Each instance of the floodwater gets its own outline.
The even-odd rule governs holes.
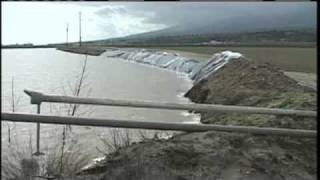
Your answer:
[[[46,94],[65,95],[72,95],[72,92],[79,79],[85,58],[86,56],[64,52],[53,49],[10,49],[6,50],[2,50],[2,83],[2,97],[1,101],[2,105],[2,112],[12,112],[12,85],[13,83],[15,108],[15,112],[32,113],[36,113],[36,106],[30,104],[30,98],[22,91],[25,89],[38,91]],[[80,93],[80,97],[88,97],[133,100],[162,101],[180,103],[192,103],[182,95],[192,86],[192,82],[184,74],[124,61],[116,58],[108,58],[103,55],[98,57],[88,56],[85,76],[84,85]],[[194,114],[190,114],[185,111],[165,110],[133,108],[118,107],[86,106],[80,106],[77,115],[84,117],[94,117],[112,119],[147,121],[181,122],[186,123],[194,123],[200,118]],[[19,145],[22,149],[28,146],[32,147],[31,151],[35,151],[35,144],[36,124],[32,123],[8,123],[2,120],[2,148],[1,148],[3,156],[6,156],[6,151],[13,147],[12,143]],[[109,128],[105,128],[72,126],[72,130],[70,134],[72,140],[82,152],[89,154],[93,157],[98,156],[97,147],[103,149],[100,138],[107,136]],[[56,147],[61,137],[63,125],[55,125],[41,124],[41,151],[45,152]],[[41,114],[66,115],[67,105],[44,103],[41,106]],[[10,144],[9,141],[9,129],[10,131]]]

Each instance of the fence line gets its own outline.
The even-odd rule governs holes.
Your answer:
[[[0,113],[3,120],[18,122],[35,122],[39,123],[60,124],[66,124],[86,126],[116,127],[144,129],[165,130],[183,131],[192,132],[215,131],[235,132],[242,133],[247,133],[263,135],[278,135],[298,137],[309,138],[316,138],[317,133],[313,130],[290,129],[278,128],[263,128],[248,126],[213,125],[195,124],[172,123],[158,122],[133,121],[123,120],[104,119],[96,118],[85,118],[65,116],[34,115],[32,114],[8,113]]]
[[[247,126],[233,126],[215,125],[193,124],[172,123],[156,122],[145,122],[121,120],[86,118],[75,117],[55,116],[33,115],[29,114],[7,113],[1,113],[2,119],[10,121],[21,122],[37,122],[37,150],[34,155],[39,156],[45,154],[40,151],[40,123],[65,124],[69,124],[87,126],[117,127],[126,128],[153,129],[160,130],[170,130],[196,132],[209,131],[219,131],[232,132],[247,133],[265,135],[280,135],[311,138],[316,138],[317,131],[311,130],[294,129],[274,128],[263,128]],[[266,108],[260,107],[236,106],[226,105],[204,104],[182,104],[163,102],[133,101],[121,100],[90,98],[84,98],[68,96],[61,96],[47,95],[34,91],[24,90],[25,93],[31,97],[31,104],[37,104],[37,112],[40,113],[40,107],[42,102],[64,103],[75,104],[101,105],[108,106],[118,106],[140,108],[152,108],[174,110],[206,111],[254,114],[268,114],[279,115],[296,116],[317,117],[317,111],[292,110],[290,109]]]
[[[46,95],[38,92],[25,90],[25,94],[26,92],[31,98],[31,104],[40,104],[43,102],[64,103],[79,104],[97,105],[112,106],[121,106],[139,108],[155,108],[159,109],[180,110],[185,110],[196,111],[200,112],[207,111],[236,113],[259,114],[266,114],[281,115],[294,116],[317,117],[317,111],[295,110],[288,109],[270,108],[259,107],[239,106],[227,105],[205,104],[184,104],[164,102],[138,101],[119,100],[91,98],[85,98],[68,96],[64,96]]]

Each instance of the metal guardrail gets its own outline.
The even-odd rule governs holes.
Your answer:
[[[2,113],[2,118],[8,120],[18,122],[40,123],[57,124],[65,124],[85,126],[110,127],[117,127],[128,128],[143,129],[166,130],[183,131],[190,132],[217,131],[248,133],[264,135],[285,135],[297,137],[316,137],[316,131],[312,130],[289,129],[281,128],[273,128],[244,126],[240,126],[228,125],[230,126],[222,125],[189,124],[177,123],[155,122],[138,121],[118,120],[109,119],[93,118],[87,118],[64,116],[35,115],[31,114],[7,113]]]
[[[187,124],[175,123],[153,122],[144,122],[136,121],[118,120],[74,117],[58,116],[30,115],[32,114],[5,113],[1,113],[2,119],[17,122],[37,122],[37,150],[33,155],[43,155],[44,153],[40,152],[40,123],[67,124],[90,126],[117,127],[128,128],[156,129],[157,130],[170,130],[196,132],[215,130],[216,131],[247,133],[266,135],[282,135],[298,137],[304,137],[315,138],[318,131],[310,130],[295,129],[273,128],[267,128],[244,126],[205,125],[201,124]],[[39,92],[25,90],[23,91],[31,97],[31,104],[37,104],[37,113],[40,114],[40,107],[42,102],[64,103],[75,104],[101,105],[106,106],[118,106],[140,108],[152,108],[174,110],[208,111],[231,113],[265,114],[294,116],[317,117],[317,111],[311,111],[295,110],[272,108],[253,107],[241,106],[220,105],[208,104],[183,104],[163,102],[132,101],[122,100],[103,99],[91,98],[84,98],[68,96],[62,96],[46,95]]]
[[[162,102],[135,101],[119,100],[91,98],[84,98],[68,96],[63,96],[45,95],[39,92],[24,90],[31,98],[31,104],[40,104],[43,102],[66,103],[77,104],[100,105],[109,106],[122,106],[138,108],[155,108],[159,109],[180,110],[202,111],[229,112],[237,113],[260,114],[268,114],[279,115],[296,116],[317,117],[317,111],[294,110],[274,108],[253,107],[243,106],[224,105],[206,104],[185,104]]]

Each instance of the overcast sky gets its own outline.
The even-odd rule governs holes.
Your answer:
[[[297,11],[316,12],[316,6],[315,2],[295,2],[288,3],[270,2],[266,3],[260,2],[252,3],[254,2],[231,2],[227,3],[217,2],[160,2],[156,3],[140,2],[85,2],[1,2],[2,14],[1,13],[2,27],[2,44],[27,43],[32,43],[36,44],[66,42],[66,24],[69,23],[69,41],[78,41],[79,38],[78,21],[79,16],[77,12],[82,11],[82,26],[83,40],[92,40],[118,37],[161,29],[172,26],[204,21],[219,21],[233,16],[240,15],[254,16],[255,15],[275,15],[275,17],[285,16],[287,13]]]

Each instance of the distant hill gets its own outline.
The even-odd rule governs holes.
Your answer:
[[[87,44],[96,45],[146,45],[150,44],[155,45],[163,45],[167,44],[176,45],[188,45],[192,44],[197,45],[224,44],[304,44],[302,43],[315,44],[316,42],[316,29],[308,28],[303,28],[295,29],[297,28],[290,30],[278,30],[262,31],[252,32],[222,33],[194,34],[187,34],[173,35],[163,36],[165,35],[143,37],[139,36],[133,36],[121,38],[112,39],[95,41],[87,42]]]
[[[103,45],[124,44],[172,44],[195,43],[207,43],[213,40],[215,41],[248,43],[283,42],[316,42],[316,12],[301,6],[302,7],[286,12],[278,12],[261,13],[257,11],[241,15],[235,14],[226,18],[217,20],[207,18],[202,21],[191,21],[163,29],[155,31],[131,35],[126,37],[109,39],[88,42],[91,44]]]
[[[201,34],[224,33],[256,32],[260,31],[281,30],[295,29],[308,28],[316,28],[317,16],[316,11],[310,11],[310,9],[305,8],[301,7],[293,11],[286,12],[285,14],[279,14],[279,12],[272,14],[268,14],[256,12],[248,12],[248,14],[236,14],[230,17],[218,20],[203,19],[203,21],[195,22],[191,22],[184,24],[180,24],[176,26],[156,31],[127,36],[126,39],[147,38],[152,38],[160,36],[173,36],[189,34]]]

